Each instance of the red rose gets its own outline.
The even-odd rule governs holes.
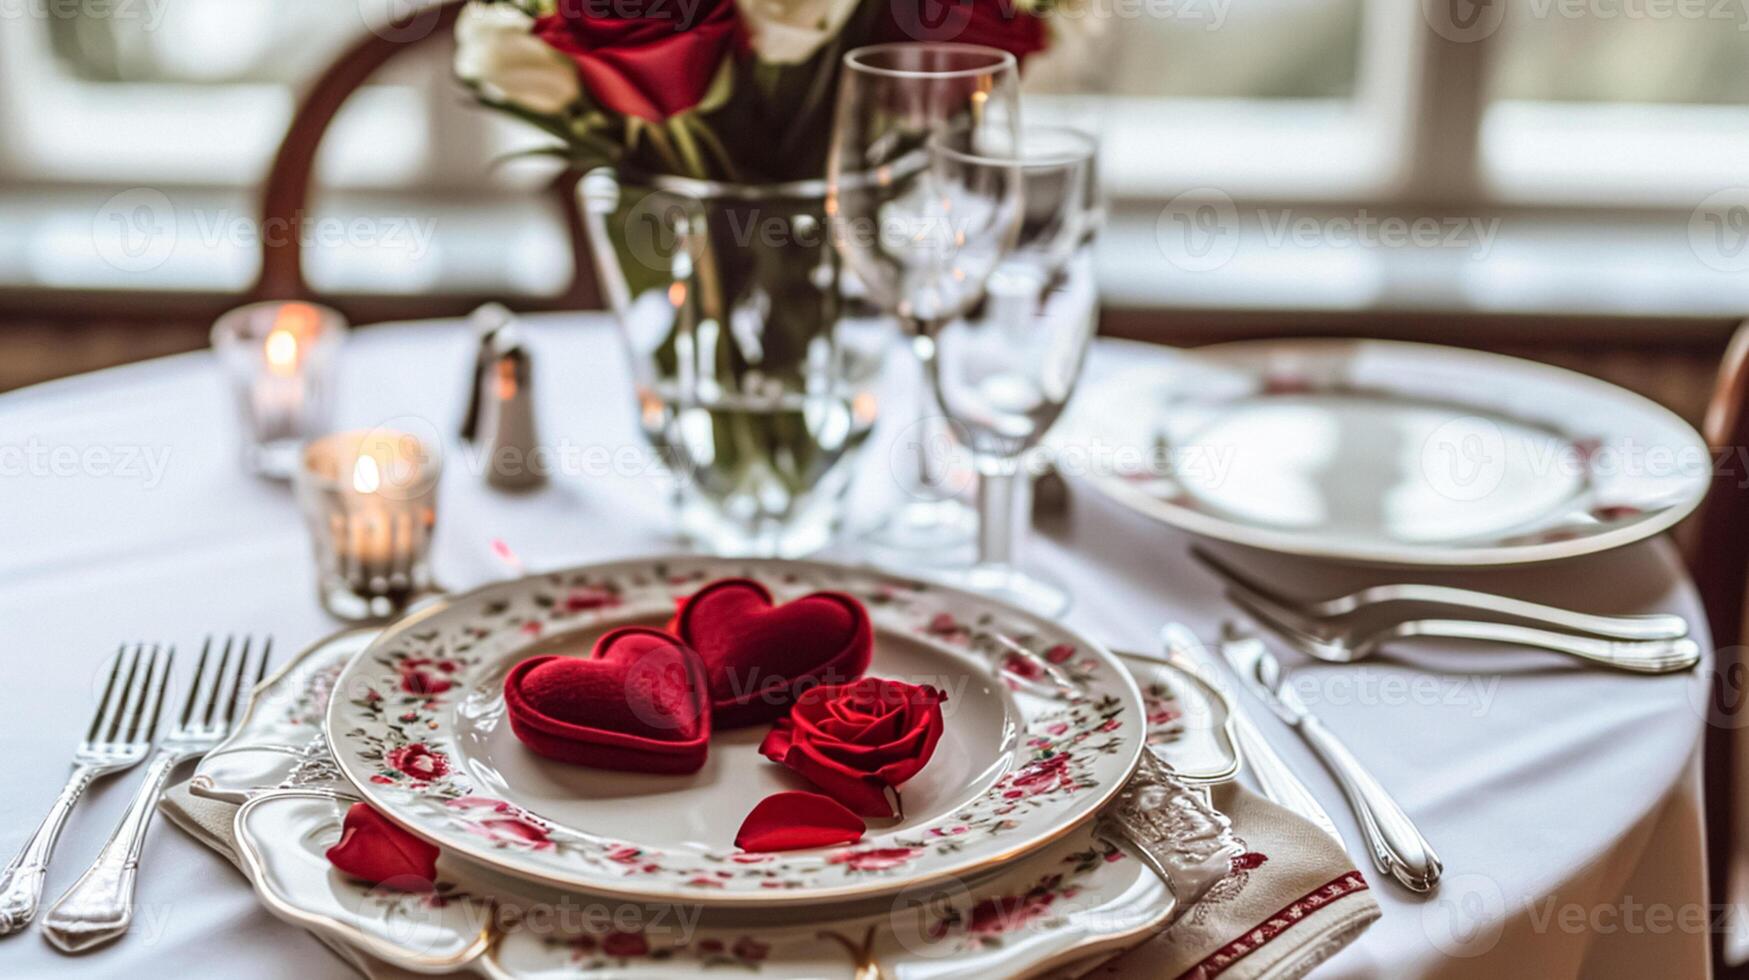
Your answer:
[[[779,720],[760,746],[760,753],[807,778],[827,794],[861,816],[887,818],[900,816],[895,795],[889,792],[915,775],[929,760],[943,731],[941,704],[947,695],[932,687],[868,677],[848,684],[818,686],[800,695],[787,718]]]
[[[643,956],[649,952],[648,943],[641,934],[626,932],[613,932],[603,936],[601,944],[602,951],[607,955],[620,958],[627,958]]]
[[[546,829],[526,816],[520,809],[506,802],[483,796],[465,796],[447,801],[447,805],[455,809],[470,810],[480,808],[488,809],[500,816],[476,818],[466,826],[472,832],[496,843],[526,845],[532,850],[540,851],[554,846]]]
[[[575,62],[586,89],[597,103],[614,112],[658,122],[694,107],[705,95],[739,28],[734,0],[704,0],[696,8],[653,0],[558,0],[556,11],[535,21],[534,34]],[[648,15],[625,17],[621,12],[649,10]]]
[[[954,42],[992,47],[1011,52],[1019,61],[1048,47],[1048,36],[1044,20],[1021,9],[1018,0],[891,0],[883,35],[886,40],[905,41]]]
[[[519,816],[483,819],[480,823],[481,833],[493,840],[531,844],[538,850],[550,842],[549,836],[543,828]]]
[[[567,612],[579,612],[619,606],[622,600],[618,594],[604,589],[589,587],[581,587],[571,591],[566,597],[564,605]]]
[[[428,696],[440,694],[448,690],[453,686],[451,681],[437,674],[418,667],[402,670],[401,688],[408,693]]]
[[[1047,758],[1030,763],[1016,772],[1010,779],[1010,788],[1004,795],[1009,798],[1038,795],[1062,789],[1072,789],[1075,783],[1073,775],[1068,771],[1068,755],[1057,753]]]
[[[351,876],[370,883],[405,891],[428,892],[434,889],[438,848],[393,824],[364,802],[352,804],[344,818],[342,836],[338,842],[326,851],[326,857],[334,867]]]
[[[754,962],[763,961],[769,954],[770,949],[769,945],[745,936],[737,939],[732,949],[732,954],[742,961]]]
[[[391,750],[387,755],[386,760],[391,767],[421,782],[433,780],[448,773],[449,767],[446,757],[442,753],[434,752],[421,742]]]
[[[1023,679],[1033,680],[1045,675],[1045,668],[1032,658],[1013,653],[1009,653],[1004,657],[1003,670]]]
[[[966,928],[967,932],[974,935],[999,935],[1020,927],[1047,912],[1053,900],[1053,895],[1028,894],[1019,896],[986,899],[976,904],[971,912]]]
[[[832,864],[844,864],[854,870],[863,871],[878,871],[900,866],[919,853],[918,849],[907,847],[875,848],[840,853],[829,858],[828,862]]]

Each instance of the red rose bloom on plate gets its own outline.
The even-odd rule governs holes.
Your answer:
[[[533,33],[576,64],[584,86],[595,102],[612,111],[657,122],[690,109],[701,101],[734,42],[739,25],[734,0],[701,0],[696,7],[653,0],[559,0],[554,13],[538,18]]]
[[[867,676],[850,684],[817,686],[800,695],[787,718],[779,720],[760,746],[761,753],[808,779],[823,792],[863,817],[891,818],[900,816],[896,789],[927,764],[944,730],[941,707],[947,696],[937,689]]]

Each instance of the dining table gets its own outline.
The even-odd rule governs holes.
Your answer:
[[[1648,678],[1594,669],[1555,654],[1418,638],[1356,664],[1309,662],[1276,645],[1304,699],[1391,792],[1443,857],[1446,877],[1433,894],[1414,895],[1375,872],[1335,781],[1295,735],[1247,693],[1238,702],[1331,814],[1384,912],[1369,930],[1314,971],[1325,978],[1705,976],[1711,918],[1706,890],[1700,760],[1709,659],[1693,672]],[[121,643],[157,640],[192,654],[207,634],[271,634],[282,658],[340,628],[318,603],[309,537],[290,487],[244,470],[236,399],[211,352],[194,352],[91,373],[0,395],[0,835],[0,852],[14,853],[46,812],[103,685],[105,663]],[[641,433],[625,353],[605,313],[531,315],[523,320],[541,445],[552,448],[545,485],[517,493],[488,486],[482,459],[455,440],[475,359],[475,334],[463,319],[386,324],[353,331],[341,356],[337,417],[343,427],[414,427],[446,436],[433,557],[436,579],[455,590],[516,573],[687,549],[675,536],[658,458]],[[273,917],[225,860],[159,820],[143,857],[134,929],[112,946],[66,957],[31,930],[0,939],[0,977],[204,976],[219,968],[261,980],[349,975],[349,969],[301,929]],[[1155,651],[1162,625],[1178,621],[1210,643],[1238,613],[1190,553],[1191,537],[1109,501],[1069,471],[1066,503],[1041,509],[1025,560],[1068,585],[1074,600],[1066,622],[1114,649]],[[1289,593],[1324,597],[1393,578],[1456,584],[1601,613],[1678,613],[1703,643],[1708,631],[1698,598],[1670,541],[1662,537],[1605,553],[1532,567],[1430,572],[1368,569],[1228,548],[1221,554]],[[70,886],[112,830],[135,786],[124,776],[101,781],[67,827],[48,878],[45,905]],[[852,528],[872,523],[898,489],[888,475],[899,426],[882,424],[864,453],[848,512]],[[1164,348],[1097,340],[1080,385],[1163,354]],[[906,407],[911,368],[896,353],[882,404]],[[1097,969],[1096,976],[1138,975],[1121,955]],[[859,560],[853,533],[828,556]]]

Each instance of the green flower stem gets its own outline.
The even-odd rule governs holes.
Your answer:
[[[679,174],[686,172],[669,141],[660,128],[636,117],[626,117],[628,147],[635,147],[640,136],[647,135],[650,144],[662,159],[669,172]]]
[[[695,115],[688,115],[685,122],[692,127],[698,139],[721,165],[726,179],[731,182],[740,182],[740,177],[733,161],[732,156],[721,142],[708,124]]]
[[[687,123],[687,116],[683,114],[669,119],[665,124],[665,128],[672,133],[674,143],[689,168],[689,174],[699,179],[709,179],[710,175],[696,142]]]

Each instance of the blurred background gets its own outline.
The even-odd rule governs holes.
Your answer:
[[[1649,393],[1694,418],[1729,330],[1749,312],[1749,0],[1707,0],[1065,0],[1053,49],[1029,65],[1030,111],[1098,129],[1112,213],[1099,245],[1105,333],[1180,344],[1287,333],[1395,336],[1521,352],[1588,370]],[[267,173],[300,98],[343,50],[420,6],[397,0],[0,0],[0,389],[204,344],[213,316],[240,301],[261,274],[256,216]],[[303,254],[310,287],[359,322],[461,314],[489,297],[523,310],[574,306],[572,240],[547,163],[506,159],[536,139],[474,106],[450,79],[448,31],[426,31],[350,97],[321,144]]]

